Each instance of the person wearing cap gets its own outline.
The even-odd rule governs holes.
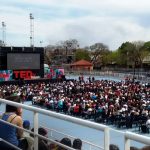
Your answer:
[[[29,131],[30,127],[30,121],[28,120],[24,120],[23,123],[23,128],[28,129]]]
[[[28,146],[27,150],[33,150],[34,148],[34,138],[30,136],[30,134],[28,132],[24,132],[23,137],[27,140]],[[23,123],[23,128],[25,129],[30,130],[30,121],[28,120],[24,120]]]

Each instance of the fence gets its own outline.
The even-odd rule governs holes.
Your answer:
[[[53,112],[38,108],[22,104],[17,103],[3,99],[0,99],[0,102],[6,104],[7,104],[18,107],[22,107],[22,108],[33,112],[34,114],[34,145],[34,149],[37,150],[38,150],[38,137],[45,139],[49,141],[57,144],[70,150],[72,150],[74,149],[67,146],[63,145],[58,142],[55,141],[48,138],[46,138],[38,134],[38,126],[39,128],[38,115],[40,113],[49,116],[59,119],[68,121],[74,123],[89,127],[97,130],[104,131],[104,148],[102,149],[109,150],[109,128],[107,126],[98,124],[93,122],[87,121],[82,119],[76,118],[70,116],[66,116],[66,115]],[[33,132],[24,129],[23,130],[27,132],[31,133]],[[15,126],[18,128],[20,127]],[[1,119],[0,121],[2,121]],[[13,124],[12,126],[14,126]]]
[[[109,150],[109,146],[110,142],[109,143],[110,132],[110,128],[104,125],[96,123],[78,118],[76,118],[69,116],[65,116],[67,115],[57,113],[42,109],[31,106],[26,105],[18,103],[17,103],[3,99],[0,99],[0,103],[8,104],[14,106],[18,107],[22,107],[22,108],[33,112],[34,114],[34,135],[34,149],[37,150],[38,150],[38,137],[49,141],[59,145],[70,150],[73,150],[73,148],[71,148],[53,140],[51,138],[47,138],[42,136],[38,134],[38,129],[39,125],[38,114],[41,114],[56,118],[62,120],[63,120],[77,124],[91,128],[95,129],[99,131],[103,131],[104,133],[104,148],[99,147],[99,149]],[[129,150],[130,148],[130,140],[138,141],[139,142],[149,145],[150,138],[148,137],[143,136],[129,132],[125,132],[124,135],[124,144],[125,150]],[[32,133],[31,131],[24,129],[20,128],[26,132]],[[90,143],[88,143],[89,145],[97,147],[97,145]],[[10,123],[4,121],[0,119],[0,121],[4,122],[8,124],[10,124]],[[14,126],[16,125],[12,125],[12,124],[10,125]],[[19,127],[16,126],[18,129]],[[70,135],[67,136],[71,137]],[[0,139],[0,140],[4,140],[2,139]],[[65,135],[67,135],[66,133]]]
[[[95,76],[108,77],[112,77],[123,80],[128,77],[128,78],[132,79],[135,78],[137,82],[138,81],[139,81],[143,83],[150,83],[150,76],[149,78],[145,72],[135,72],[135,74],[132,72],[122,73],[110,71],[83,71],[85,72],[79,71],[75,71],[71,72],[65,71],[66,76],[77,75],[78,75],[78,76],[82,74],[84,75],[91,76]]]

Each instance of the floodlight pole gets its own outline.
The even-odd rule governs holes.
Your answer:
[[[30,46],[33,47],[34,47],[34,18],[32,14],[32,13],[29,14],[30,20]]]
[[[6,26],[5,22],[2,22],[2,43],[4,47],[6,44]]]
[[[43,41],[40,41],[40,45],[42,48]]]

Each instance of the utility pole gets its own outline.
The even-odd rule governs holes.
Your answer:
[[[34,47],[34,18],[32,14],[32,13],[29,14],[30,20],[30,46],[33,47]]]
[[[5,22],[2,22],[2,43],[4,47],[6,44],[6,26]]]

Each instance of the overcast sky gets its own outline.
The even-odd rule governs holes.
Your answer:
[[[51,45],[55,44],[60,41],[70,39],[76,39],[79,41],[80,47],[89,46],[95,43],[100,42],[106,44],[112,50],[117,49],[123,42],[130,41],[136,41],[140,40],[145,41],[150,41],[150,0],[0,0],[0,22],[4,21],[6,25],[6,42],[8,46],[30,46],[30,23],[29,14],[32,13],[34,17],[34,36],[35,40],[34,45],[37,46],[41,46],[40,41],[43,41],[42,46]],[[1,28],[1,33],[0,40],[2,40],[2,25]]]

